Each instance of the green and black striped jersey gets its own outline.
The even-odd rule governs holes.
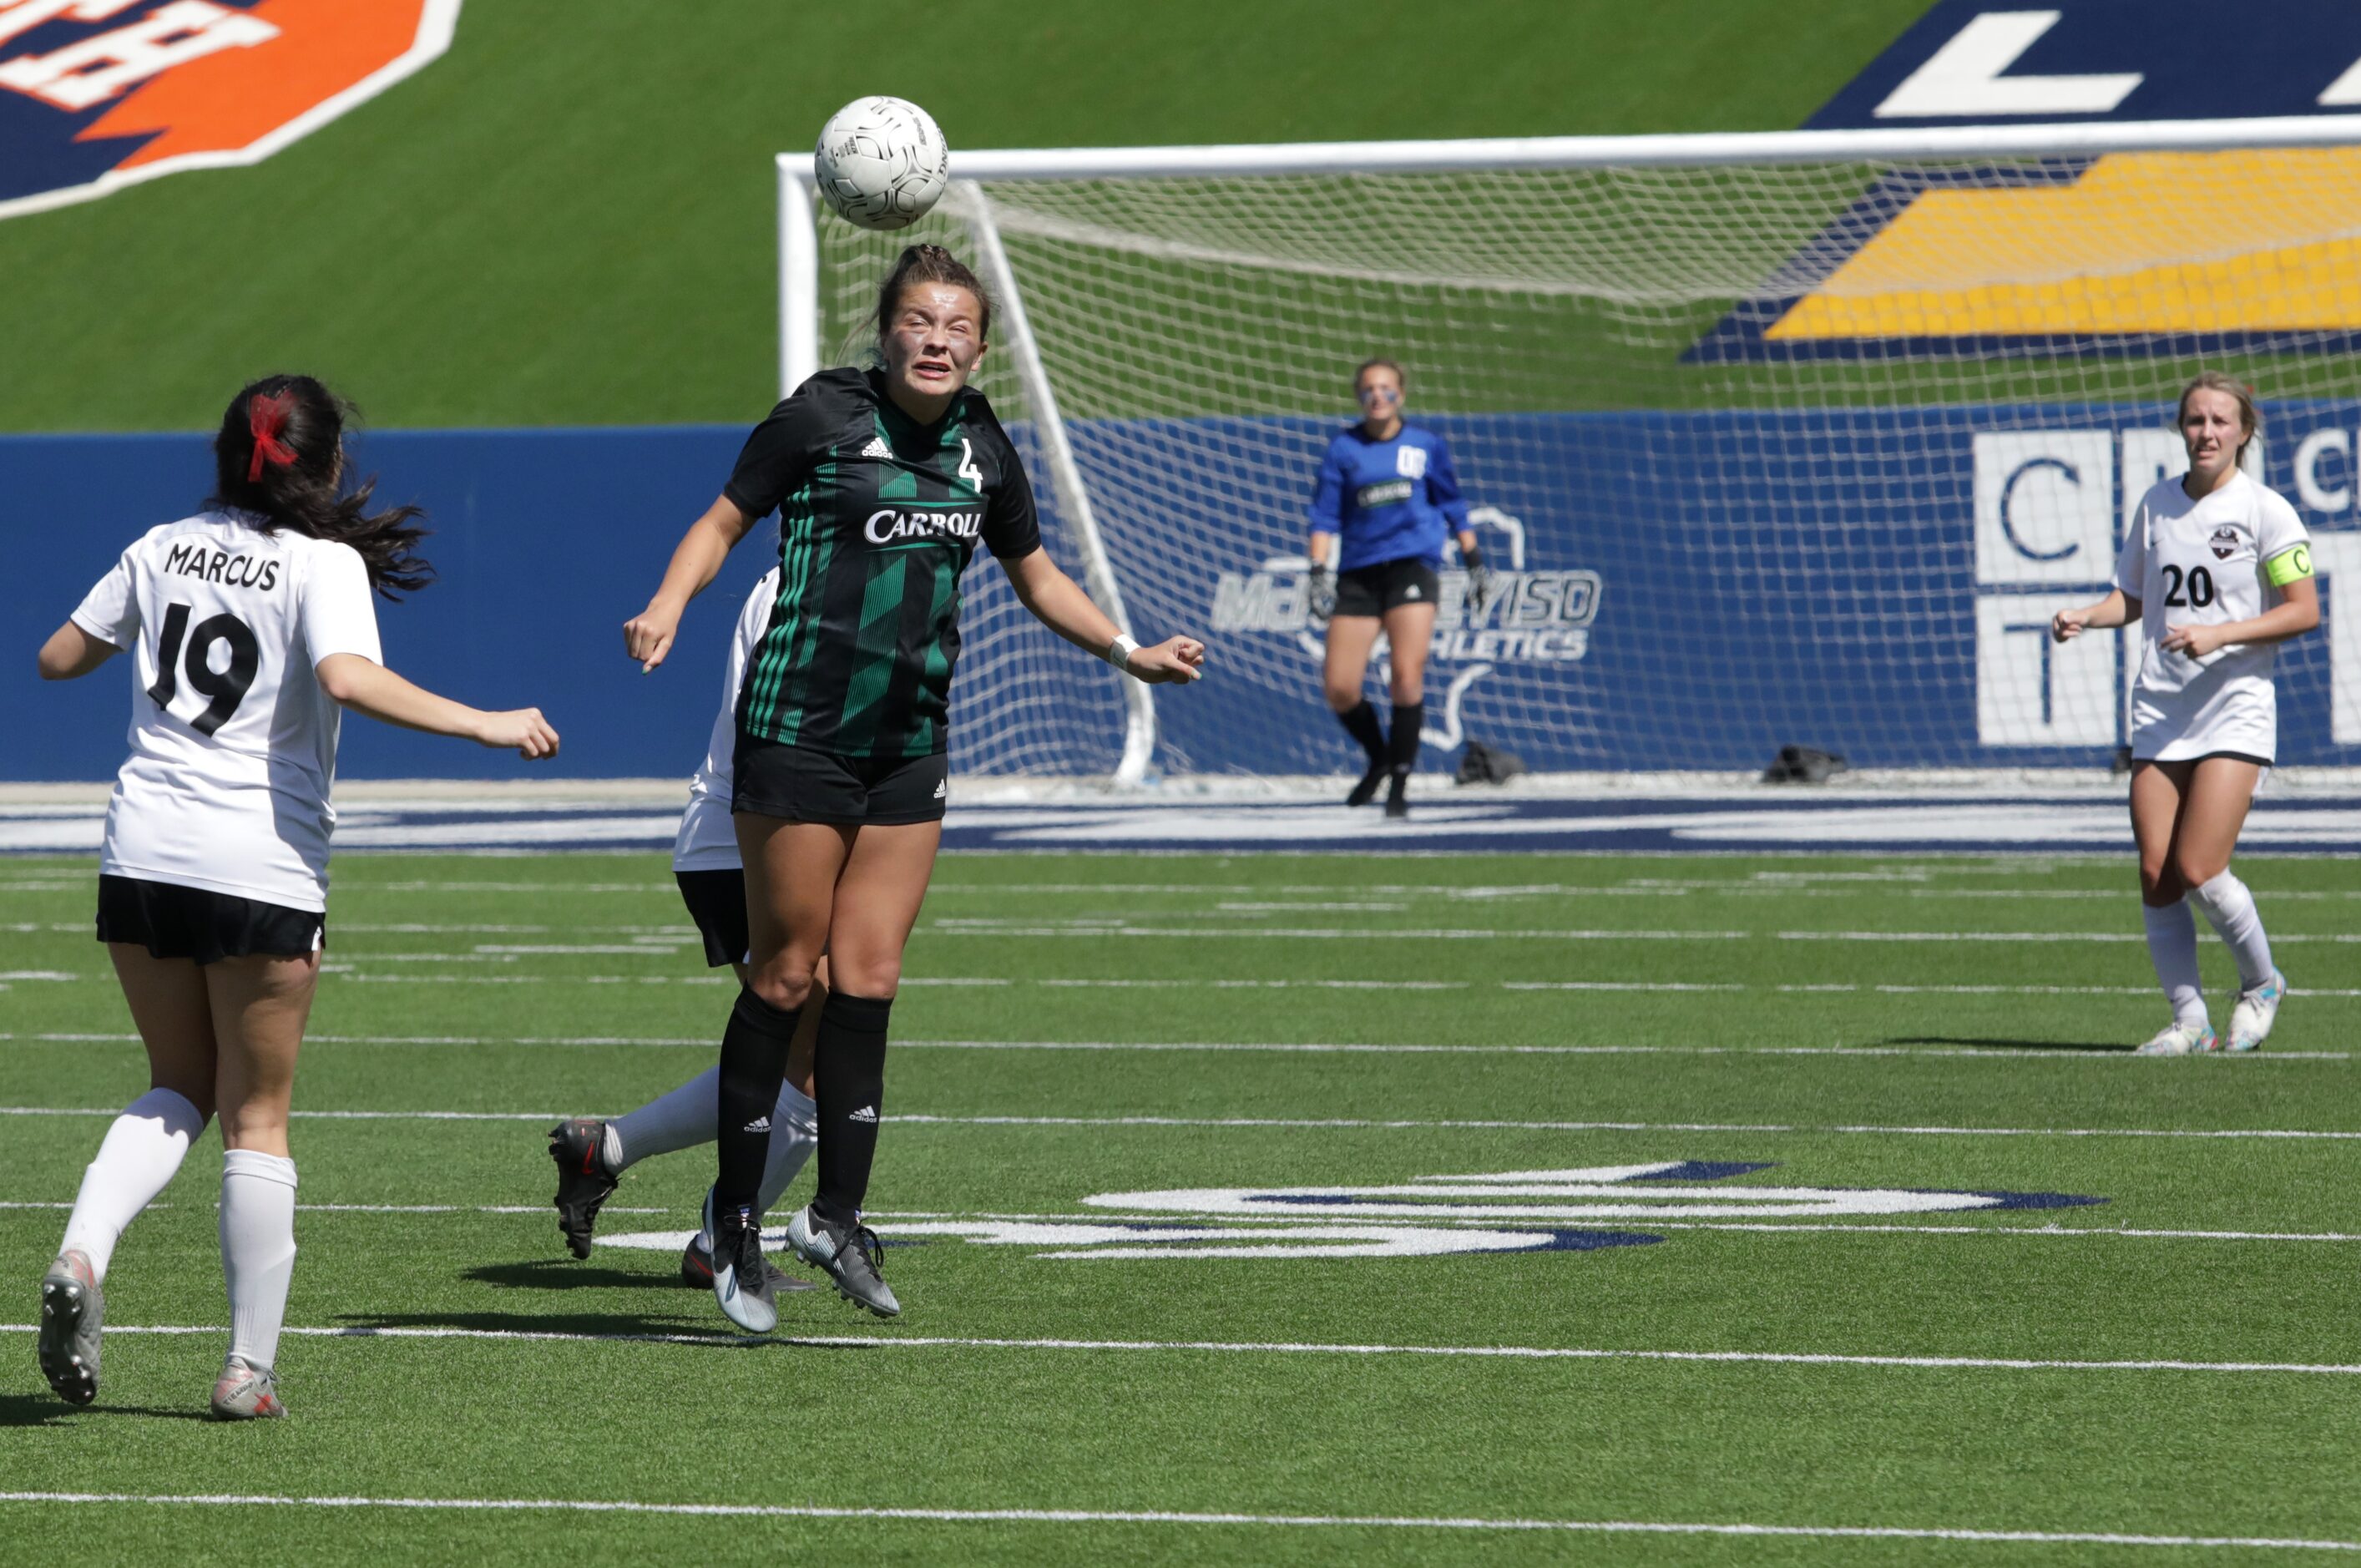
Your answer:
[[[741,734],[849,756],[890,759],[935,755],[947,750],[947,699],[959,649],[960,577],[980,541],[1002,560],[1020,559],[1040,546],[1035,503],[1021,461],[980,391],[962,389],[939,422],[920,426],[890,400],[882,372],[839,367],[812,376],[752,432],[723,495],[752,519],[780,510],[781,579],[767,627],[748,664],[736,707]]]

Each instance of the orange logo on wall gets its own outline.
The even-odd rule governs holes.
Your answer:
[[[461,0],[0,0],[0,218],[93,199],[129,184],[182,170],[241,166],[259,161],[413,73],[445,51],[455,32]]]

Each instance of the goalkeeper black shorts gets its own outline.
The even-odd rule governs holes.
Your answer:
[[[1375,618],[1403,604],[1439,604],[1439,575],[1431,562],[1412,556],[1378,563],[1339,573],[1337,580],[1335,616]]]

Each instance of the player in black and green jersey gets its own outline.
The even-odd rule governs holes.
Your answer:
[[[980,281],[945,248],[922,245],[906,249],[881,291],[877,316],[880,368],[827,370],[808,379],[752,432],[719,499],[687,530],[649,608],[626,624],[627,652],[651,671],[665,658],[685,608],[756,521],[776,508],[782,519],[779,594],[740,692],[733,812],[746,877],[752,970],[724,1036],[719,1074],[719,1178],[708,1201],[717,1297],[730,1320],[751,1332],[769,1332],[777,1317],[762,1263],[756,1195],[787,1051],[823,950],[832,974],[815,1048],[818,1195],[786,1229],[792,1250],[832,1277],[843,1296],[884,1317],[900,1310],[878,1272],[876,1241],[859,1222],[876,1144],[888,1014],[939,840],[946,792],[948,696],[958,651],[959,578],[981,542],[999,561],[1023,603],[1050,630],[1147,683],[1198,679],[1204,645],[1185,636],[1139,649],[1041,548],[1031,490],[1021,463],[982,394],[965,385],[986,352],[991,304]]]

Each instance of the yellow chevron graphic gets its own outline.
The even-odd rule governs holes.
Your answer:
[[[2029,334],[2153,334],[2361,329],[2361,148],[2102,156],[2074,184],[2016,189],[1940,189],[1925,192],[1763,334],[1772,341]]]

